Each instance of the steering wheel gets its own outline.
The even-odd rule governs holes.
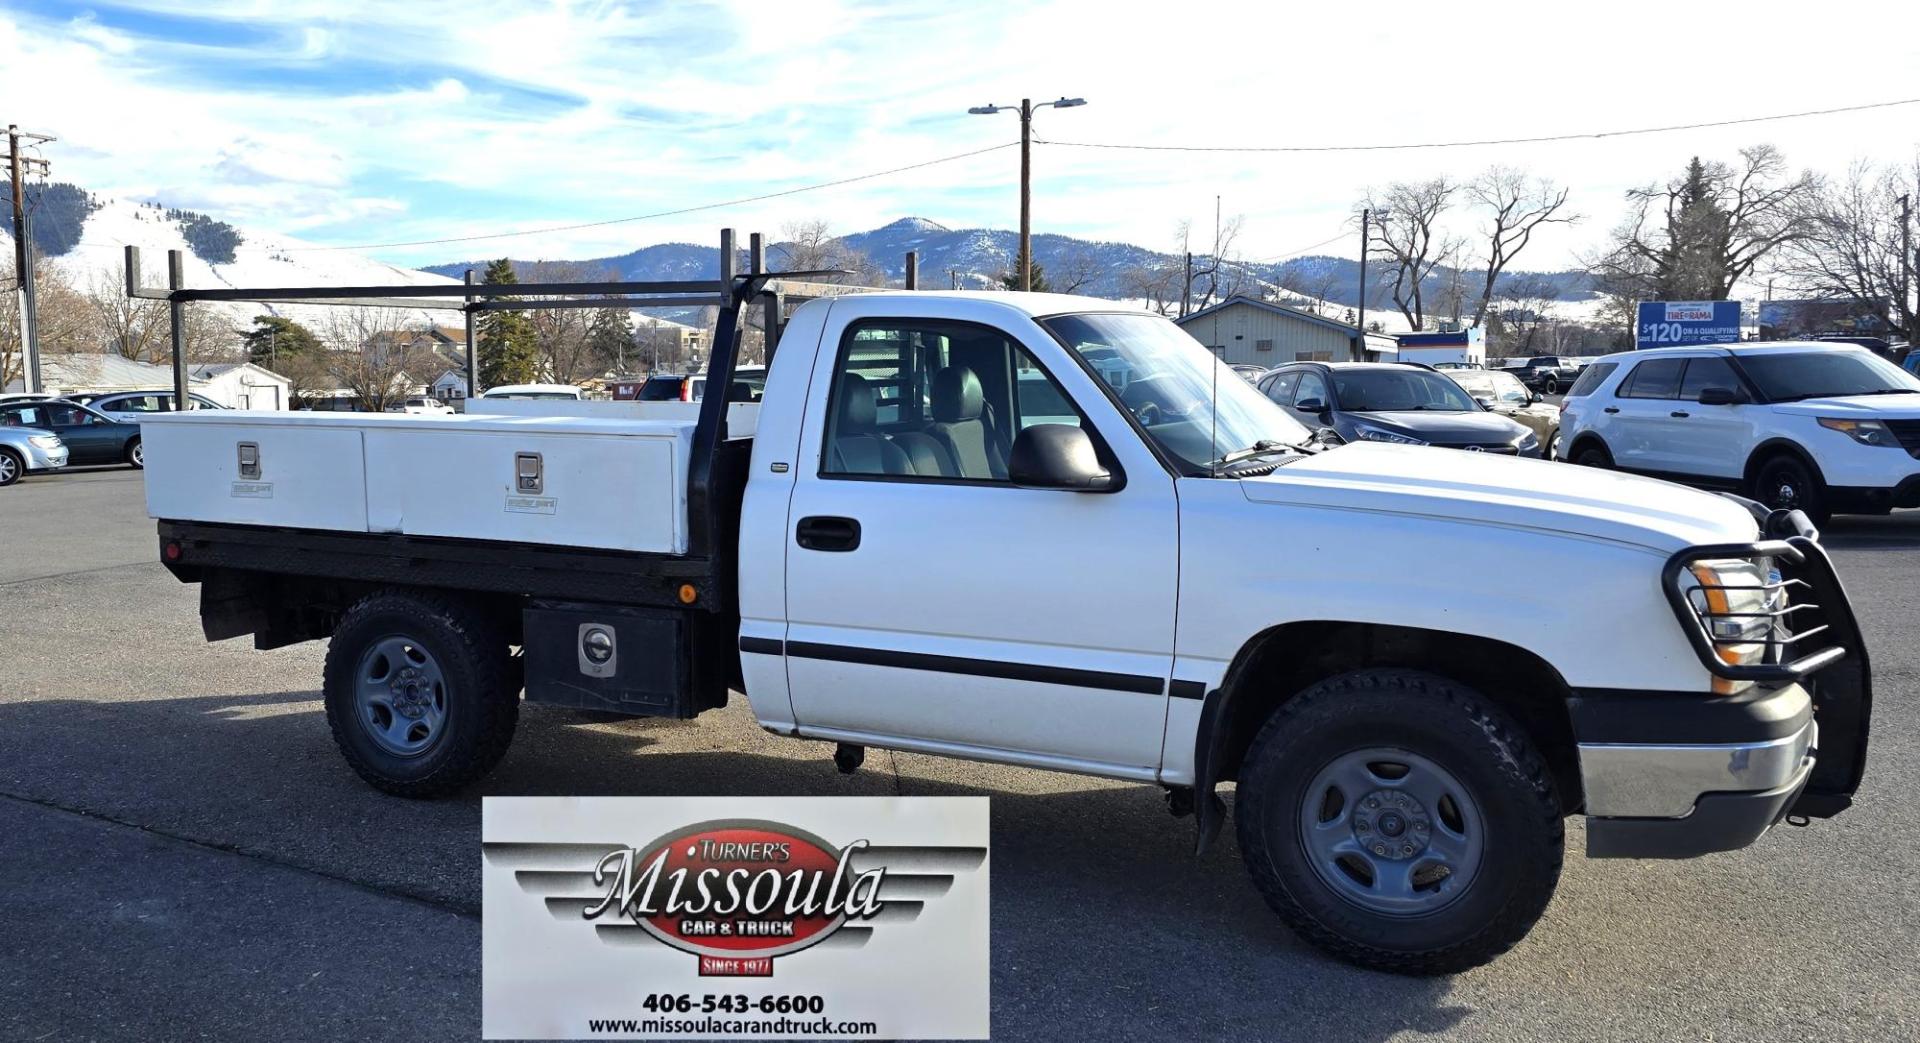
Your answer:
[[[1139,422],[1144,426],[1154,426],[1162,420],[1162,411],[1160,406],[1152,401],[1147,401],[1135,410],[1134,414]]]

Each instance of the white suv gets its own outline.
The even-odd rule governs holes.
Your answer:
[[[1644,350],[1607,356],[1588,366],[1562,405],[1561,457],[1577,464],[1613,468],[1741,492],[1774,508],[1801,509],[1817,521],[1835,512],[1884,513],[1895,507],[1920,507],[1920,379],[1862,348],[1809,342],[1769,343]]]

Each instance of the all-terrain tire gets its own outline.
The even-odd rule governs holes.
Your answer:
[[[1452,974],[1487,962],[1517,945],[1543,913],[1556,887],[1564,856],[1564,821],[1550,771],[1519,726],[1483,695],[1440,676],[1407,669],[1368,669],[1326,678],[1276,709],[1255,737],[1240,772],[1234,815],[1242,854],[1264,899],[1297,934],[1335,957],[1371,969],[1414,975]],[[1307,800],[1319,775],[1342,756],[1386,746],[1437,765],[1453,776],[1477,806],[1482,857],[1467,884],[1437,910],[1417,915],[1388,915],[1365,907],[1330,885],[1324,868],[1316,868],[1303,831],[1309,825]]]
[[[374,593],[360,600],[343,616],[330,641],[324,667],[323,699],[334,740],[351,767],[370,784],[387,793],[410,798],[437,797],[457,792],[487,774],[505,754],[517,724],[520,688],[507,640],[480,610],[464,601],[431,591],[397,589]],[[440,731],[426,748],[404,756],[382,746],[358,691],[364,659],[379,643],[397,638],[415,644],[435,665],[441,679]]]

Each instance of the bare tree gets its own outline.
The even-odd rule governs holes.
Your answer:
[[[786,271],[800,271],[837,269],[853,273],[818,277],[820,281],[869,286],[886,285],[885,272],[867,256],[832,233],[830,223],[819,218],[784,224],[781,229],[782,242],[773,245],[773,268]]]
[[[1080,292],[1104,274],[1097,255],[1089,244],[1078,243],[1067,248],[1048,271],[1048,281],[1053,292],[1072,294]]]
[[[328,372],[336,387],[349,391],[364,409],[380,412],[414,394],[427,370],[435,368],[431,351],[417,346],[412,339],[385,337],[378,309],[341,307],[329,314],[319,333],[327,349]]]
[[[1125,268],[1118,275],[1120,293],[1125,297],[1143,299],[1151,310],[1162,316],[1171,316],[1177,313],[1183,278],[1183,265],[1149,257]]]
[[[1811,296],[1856,300],[1891,327],[1911,332],[1915,318],[1912,300],[1904,294],[1900,197],[1909,193],[1920,176],[1919,159],[1909,169],[1879,168],[1860,160],[1854,163],[1843,180],[1811,190],[1805,200],[1805,216],[1812,226],[1808,236],[1785,246],[1775,267],[1778,274]]]
[[[1217,213],[1210,251],[1194,256],[1191,277],[1186,289],[1190,311],[1202,310],[1221,300],[1240,292],[1248,275],[1237,251],[1237,243],[1244,221],[1243,214],[1222,221]],[[1190,253],[1191,223],[1183,220],[1178,226],[1177,237],[1180,241],[1182,254]],[[1197,302],[1192,300],[1196,290],[1200,294]]]
[[[528,314],[541,369],[549,379],[559,383],[576,384],[596,376],[604,369],[591,336],[594,312],[586,309],[531,309]],[[581,282],[611,279],[610,273],[573,262],[537,262],[527,266],[522,276],[529,282]]]
[[[1386,211],[1389,216],[1378,219],[1378,233],[1373,239],[1373,256],[1386,261],[1393,276],[1392,299],[1413,330],[1425,330],[1424,284],[1437,268],[1459,254],[1461,241],[1439,229],[1441,218],[1451,206],[1458,186],[1443,176],[1423,182],[1393,183],[1380,197],[1369,193],[1364,205],[1376,213]]]
[[[1550,280],[1537,277],[1523,277],[1510,280],[1502,286],[1489,306],[1490,332],[1503,355],[1525,355],[1557,349],[1538,343],[1543,334],[1554,321],[1553,306],[1561,294]]]
[[[1546,179],[1532,179],[1520,170],[1494,165],[1465,187],[1471,201],[1487,214],[1490,224],[1482,229],[1482,240],[1486,245],[1486,266],[1479,299],[1471,325],[1481,325],[1494,297],[1498,281],[1508,266],[1530,243],[1536,229],[1545,224],[1571,224],[1580,220],[1580,215],[1563,212],[1570,191]],[[1458,320],[1460,308],[1456,297],[1453,316]]]
[[[1773,253],[1807,238],[1817,230],[1806,202],[1821,186],[1809,171],[1791,177],[1784,157],[1770,145],[1741,149],[1739,165],[1693,158],[1684,174],[1662,186],[1649,186],[1628,192],[1631,213],[1613,232],[1608,250],[1587,262],[1604,290],[1614,295],[1644,300],[1719,300],[1729,298],[1735,286]]]
[[[99,339],[106,349],[132,360],[159,364],[166,362],[171,349],[167,308],[163,302],[149,299],[127,297],[121,271],[110,268],[102,268],[95,271],[84,293],[95,314]]]

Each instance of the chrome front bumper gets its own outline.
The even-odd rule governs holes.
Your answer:
[[[1788,787],[1811,770],[1817,746],[1818,725],[1810,719],[1799,731],[1786,737],[1765,742],[1673,745],[1621,744],[1580,744],[1578,750],[1588,817],[1654,818],[1677,819],[1691,814],[1703,795],[1719,793],[1755,793]]]

